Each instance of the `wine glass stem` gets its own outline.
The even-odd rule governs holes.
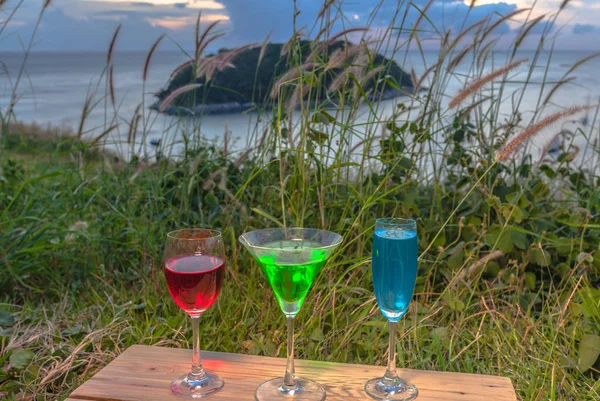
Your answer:
[[[389,338],[388,363],[384,379],[389,380],[397,380],[398,377],[396,371],[396,345],[397,329],[398,323],[389,321]]]
[[[200,380],[206,376],[206,372],[203,370],[200,351],[200,345],[199,324],[200,316],[195,316],[191,318],[192,322],[193,336],[193,351],[192,366],[190,374],[196,380]]]
[[[291,388],[295,388],[297,385],[295,379],[294,356],[294,317],[287,317],[287,358],[286,371],[284,379],[284,386]]]

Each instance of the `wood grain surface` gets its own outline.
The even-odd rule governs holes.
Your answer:
[[[187,373],[190,367],[191,350],[144,346],[132,346],[71,394],[70,399],[101,401],[176,401],[181,399],[171,394],[169,384],[173,378]],[[419,390],[417,401],[517,401],[510,379],[502,377],[456,373],[434,372],[403,369],[398,371],[402,378],[415,383]],[[212,401],[223,401],[254,400],[254,392],[257,386],[268,379],[284,376],[286,359],[202,351],[204,369],[216,372],[225,379],[225,388],[205,399]],[[296,360],[296,375],[317,380],[325,387],[328,401],[370,400],[363,388],[366,380],[383,375],[385,367],[301,360]]]

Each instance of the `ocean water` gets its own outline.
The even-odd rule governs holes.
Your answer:
[[[150,69],[149,77],[144,86],[142,74],[146,53],[117,53],[115,57],[114,78],[118,118],[113,120],[112,107],[105,96],[106,84],[102,77],[106,61],[104,53],[31,53],[25,68],[25,73],[17,92],[16,116],[20,121],[77,127],[81,118],[84,103],[89,93],[95,93],[93,101],[98,102],[89,115],[84,126],[86,134],[92,137],[117,121],[121,126],[113,134],[107,146],[123,151],[121,143],[127,138],[128,124],[140,102],[145,101],[146,119],[145,125],[148,135],[144,142],[163,137],[178,138],[181,134],[181,125],[177,125],[180,119],[149,112],[147,107],[154,102],[154,93],[164,87],[172,70],[187,59],[182,53],[155,53]],[[548,54],[542,55],[532,73],[528,87],[524,89],[522,82],[527,76],[531,62],[525,63],[511,74],[513,81],[507,87],[500,112],[507,117],[516,106],[514,95],[524,91],[523,101],[518,107],[525,121],[532,116],[542,92],[542,99],[552,87],[554,82],[558,82],[573,64],[591,53],[562,51],[554,53],[547,68]],[[268,121],[256,113],[238,113],[223,115],[209,115],[189,122],[208,139],[222,139],[226,128],[235,140],[235,148],[242,149],[248,146],[249,131],[261,132]],[[557,107],[597,102],[600,95],[600,58],[596,58],[583,65],[573,74],[577,79],[573,82],[560,88],[552,97]],[[9,106],[15,79],[23,60],[23,55],[18,53],[0,53],[0,60],[5,68],[0,71],[0,109],[4,111]],[[401,55],[395,58],[405,70],[414,69],[418,77],[431,65],[436,62],[438,52],[426,52],[423,57],[417,53]],[[468,70],[469,60],[465,60],[455,71],[456,75],[447,82],[444,91],[448,98],[460,91],[468,77],[473,77],[473,73]],[[381,103],[377,112],[383,118],[390,116],[398,103],[409,99],[398,98]],[[498,67],[506,64],[507,57],[506,53],[496,53],[493,59],[494,66]],[[367,107],[363,107],[358,114],[358,123],[368,120],[370,111]],[[533,54],[524,52],[516,57],[533,59]],[[105,111],[105,104],[109,108],[108,119]],[[361,139],[359,130],[356,139],[357,143]],[[549,113],[556,106],[550,106]]]

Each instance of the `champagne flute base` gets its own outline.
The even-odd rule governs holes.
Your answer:
[[[172,393],[178,396],[186,398],[199,398],[207,396],[217,392],[224,387],[224,380],[219,376],[215,374],[207,373],[203,378],[198,380],[195,379],[191,373],[180,378],[174,379],[171,383],[171,389]]]
[[[418,395],[418,390],[414,384],[405,382],[400,379],[391,383],[386,383],[386,379],[382,377],[369,380],[365,386],[365,392],[374,399],[382,401],[398,401],[396,400],[405,401],[414,400]]]
[[[290,388],[284,385],[284,378],[280,377],[262,383],[255,391],[255,399],[258,401],[279,401],[283,400],[290,401],[321,401],[325,400],[326,394],[322,385],[315,381],[309,379],[298,377],[296,379],[296,388]]]

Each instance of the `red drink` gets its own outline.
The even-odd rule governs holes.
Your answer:
[[[221,289],[225,270],[223,260],[215,256],[209,255],[193,255],[191,256],[181,256],[169,259],[165,262],[164,270],[167,284],[170,294],[178,306],[190,315],[197,315],[208,309],[215,301]]]

